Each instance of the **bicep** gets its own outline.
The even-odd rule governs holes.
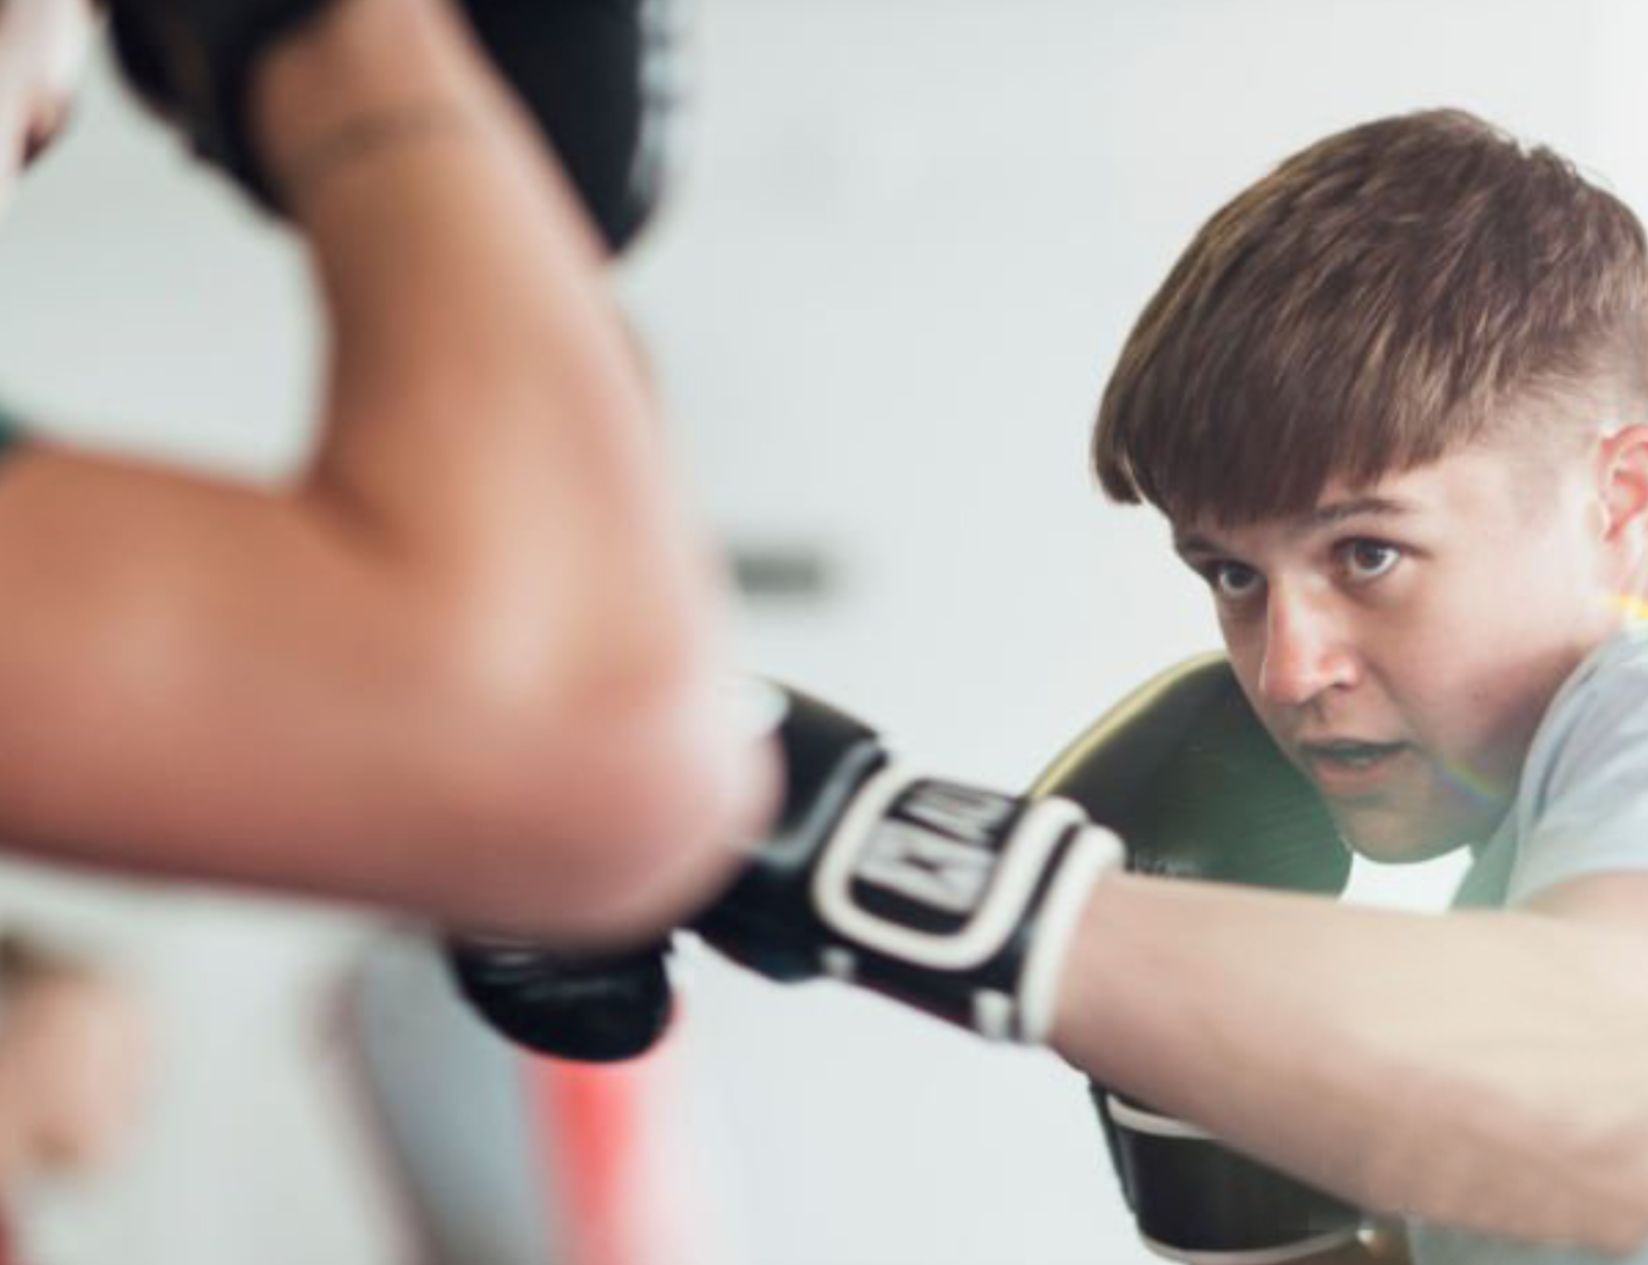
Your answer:
[[[0,689],[0,836],[36,846],[171,868],[208,869],[251,820],[278,824],[287,858],[317,832],[312,815],[353,788],[365,800],[382,791],[394,754],[408,751],[409,718],[388,705],[419,668],[404,662],[414,629],[392,626],[395,614],[371,568],[340,545],[296,502],[247,488],[31,445],[8,453],[0,472]],[[405,709],[424,695],[406,687]]]

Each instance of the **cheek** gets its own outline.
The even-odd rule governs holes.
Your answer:
[[[1442,670],[1414,674],[1408,679],[1410,718],[1418,738],[1449,766],[1476,775],[1482,788],[1502,792],[1514,785],[1532,737],[1553,695],[1578,661],[1574,653],[1564,641],[1514,642],[1483,637],[1481,628],[1461,631],[1450,659],[1432,664]]]
[[[1546,674],[1546,658],[1530,646],[1526,613],[1505,599],[1502,570],[1495,580],[1457,568],[1427,576],[1427,582],[1404,595],[1406,599],[1375,615],[1367,625],[1365,663],[1388,702],[1394,706],[1411,736],[1446,762],[1499,767],[1507,735],[1513,744],[1525,728],[1530,676],[1542,684]]]
[[[1387,609],[1375,614],[1375,643],[1396,648],[1396,660],[1409,660],[1409,670],[1429,679],[1477,675],[1484,663],[1541,664],[1554,648],[1566,652],[1594,621],[1596,611],[1606,599],[1567,540],[1550,533],[1511,534],[1483,541],[1483,547],[1430,563],[1414,573],[1412,582]]]
[[[1219,612],[1219,627],[1225,650],[1240,685],[1251,702],[1257,697],[1256,686],[1264,656],[1264,639],[1262,623],[1223,612]]]

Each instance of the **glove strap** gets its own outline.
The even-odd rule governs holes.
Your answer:
[[[1052,1022],[1060,973],[1089,891],[1100,875],[1123,864],[1122,844],[1109,832],[1092,824],[1074,804],[1058,798],[1029,801],[953,782],[920,776],[893,765],[871,776],[834,830],[814,872],[811,895],[815,912],[835,940],[819,952],[825,972],[883,992],[993,1039],[1035,1043],[1045,1040]]]

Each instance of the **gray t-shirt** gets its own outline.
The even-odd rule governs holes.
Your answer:
[[[1490,908],[1519,905],[1545,889],[1572,878],[1611,871],[1648,869],[1648,627],[1637,627],[1618,635],[1593,652],[1562,686],[1545,714],[1529,750],[1511,810],[1473,862],[1454,899],[1455,908]],[[1648,1265],[1648,1245],[1627,1258],[1606,1257],[1578,1250],[1527,1246],[1411,1222],[1410,1244],[1417,1265]]]

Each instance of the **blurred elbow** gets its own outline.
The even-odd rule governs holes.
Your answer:
[[[570,873],[567,890],[581,895],[558,913],[568,932],[592,943],[631,941],[676,925],[711,902],[735,877],[746,849],[763,832],[777,799],[777,756],[750,734],[739,732],[714,692],[649,690],[640,697],[614,705],[585,723],[564,784],[556,790],[528,777],[519,788],[523,813],[543,817],[544,839],[555,839],[564,854],[548,863]]]
[[[485,737],[464,743],[465,794],[482,827],[475,832],[467,894],[481,924],[587,947],[637,942],[666,931],[710,902],[735,877],[745,847],[758,839],[778,799],[778,761],[767,741],[739,726],[720,676],[694,656],[675,652],[586,675],[491,715]]]

